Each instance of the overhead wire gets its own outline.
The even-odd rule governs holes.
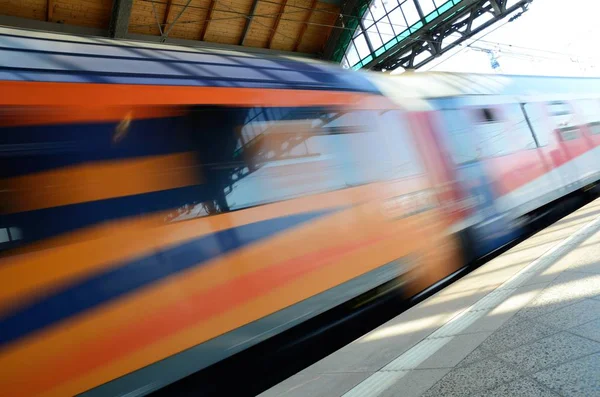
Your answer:
[[[232,14],[236,16],[198,19],[191,20],[179,21],[178,24],[197,23],[202,23],[231,20],[240,19],[248,19],[261,25],[267,28],[269,27],[255,20],[255,18],[262,18],[273,19],[285,14],[287,15],[291,14],[304,13],[306,10],[298,11],[286,11],[274,13],[248,15],[247,13],[234,10],[230,8],[226,10],[219,9],[215,11]],[[336,29],[343,30],[355,31],[356,29],[331,24],[327,24],[287,18],[280,18],[280,20],[290,22]],[[388,22],[382,22],[380,18],[377,22],[386,24],[392,27],[406,29],[406,25]],[[130,26],[137,27],[150,27],[156,25],[153,23],[146,23],[144,24],[130,24]],[[154,4],[166,5],[168,3],[154,0],[141,0],[155,5]],[[199,9],[208,11],[210,7],[194,6],[191,5],[186,8]],[[163,28],[165,26],[173,24],[173,22],[160,24]],[[333,13],[337,15],[344,15],[337,13]],[[227,7],[229,7],[221,3],[218,3]],[[178,4],[176,6],[184,6]]]
[[[313,8],[292,4],[286,4],[285,8],[294,8],[299,11],[286,10],[274,13],[255,14],[251,15],[234,9],[226,4],[222,3],[218,0],[214,0],[218,4],[227,8],[214,10],[225,13],[234,14],[234,16],[205,19],[177,21],[177,24],[204,23],[238,19],[242,18],[254,22],[270,31],[274,31],[273,27],[265,24],[255,18],[271,19],[292,14],[311,12],[319,12],[352,18],[358,18],[355,16],[341,13],[321,8]],[[462,48],[427,70],[438,67],[477,42],[503,47],[517,48],[568,57],[576,57],[581,60],[580,55],[522,46],[487,40],[483,39],[489,35],[512,21],[510,19],[468,44],[460,43],[456,45]],[[356,29],[338,25],[286,18],[278,18],[282,21],[313,26],[351,31],[355,33]],[[391,11],[387,11],[380,19],[361,18],[365,21],[388,25],[394,30],[399,30],[393,28],[400,28],[407,29],[406,25],[391,22],[388,16]],[[175,21],[161,24],[157,21],[155,23],[129,25],[138,27],[158,25],[162,37],[168,24],[172,30]],[[193,5],[188,0],[187,5],[171,3],[171,7],[180,7],[207,10],[211,8]],[[534,57],[533,55],[521,54],[500,48],[498,51],[507,56],[527,56]],[[166,6],[168,2],[155,0],[141,0],[152,4],[156,19],[157,15],[154,6],[158,4]],[[292,41],[297,40],[297,37],[292,37],[275,30],[276,34]],[[264,3],[282,6],[279,2],[268,0],[257,0]],[[429,42],[425,39],[408,37],[409,41],[424,42]],[[381,39],[385,42],[384,35],[379,32]],[[583,59],[596,60],[590,56]],[[542,57],[537,56],[538,58],[551,59]],[[364,33],[369,34],[365,29]]]
[[[249,14],[239,11],[232,11],[218,10],[223,12],[232,13],[254,17],[276,17],[279,15],[293,13],[300,13],[306,11],[310,11],[320,13],[325,13],[333,15],[337,17],[341,16],[345,17],[358,19],[358,17],[350,14],[346,14],[322,8],[316,8],[304,7],[288,3],[285,8],[295,8],[302,11],[289,11],[273,13],[248,15]],[[360,18],[361,20],[375,23],[380,21],[392,11],[386,13],[379,19]],[[145,2],[164,5],[166,6],[168,3],[164,1],[152,0],[141,0]],[[258,0],[259,2],[264,3],[281,6],[281,3],[268,0]],[[186,8],[196,9],[209,10],[209,7],[191,5]],[[400,27],[407,28],[407,25],[389,23],[390,25]],[[183,4],[179,4],[171,3],[171,7],[183,7]],[[222,18],[225,19],[238,19],[233,17]]]
[[[458,43],[457,45],[462,48],[447,57],[443,60],[427,70],[431,70],[438,67],[442,64],[446,62],[450,59],[457,55],[473,44],[499,29],[512,21],[511,19],[507,20],[507,21],[496,27],[490,31],[486,32],[485,34],[480,37],[475,39],[470,43],[467,45],[462,44],[464,43]]]
[[[269,13],[248,15],[247,13],[235,10],[231,7],[216,0],[216,2],[228,8],[227,10],[219,9],[214,11],[232,14],[236,16],[191,20],[179,21],[179,24],[194,23],[203,23],[230,20],[239,19],[246,19],[251,20],[270,30],[273,28],[254,20],[254,18],[276,18],[286,14],[291,14],[304,13],[305,11],[320,12],[352,18],[358,18],[355,16],[341,13],[325,9],[317,8],[304,7],[293,4],[286,4],[285,8],[295,8],[301,11],[282,11],[274,13]],[[381,24],[389,25],[394,30],[399,30],[393,28],[398,28],[407,29],[407,25],[391,22],[389,15],[395,8],[381,16],[379,19],[362,18],[361,20]],[[280,20],[294,23],[310,25],[343,30],[356,31],[356,29],[330,24],[312,22],[287,18],[280,18]],[[193,9],[210,10],[210,7],[189,5],[189,1],[187,7],[183,4],[177,4],[171,3],[171,7],[184,7]],[[167,5],[167,2],[155,0],[141,0],[153,4]],[[281,6],[281,3],[268,0],[259,0],[260,2],[270,4]],[[154,26],[154,24],[133,24],[129,26],[143,27],[144,26]],[[429,40],[408,37],[408,40],[426,42]],[[159,24],[164,26],[174,23]],[[379,36],[388,36],[383,35],[379,32]],[[369,34],[366,30],[364,33]],[[294,38],[287,37],[292,40]],[[463,46],[463,44],[458,45]]]
[[[229,8],[228,10],[214,10],[220,12],[236,14],[238,16],[232,17],[225,17],[205,19],[179,21],[178,24],[199,23],[203,23],[227,20],[240,19],[240,18],[247,19],[273,31],[273,27],[268,26],[256,20],[257,17],[266,18],[276,18],[281,15],[293,13],[298,13],[298,11],[288,11],[269,14],[257,14],[250,16],[242,12],[237,11],[224,4],[219,2],[219,0],[215,0],[216,2]],[[280,18],[281,21],[291,22],[295,23],[350,31],[355,32],[357,29],[334,25],[318,23],[308,21],[285,18]],[[153,23],[149,23],[147,24],[130,24],[130,26],[137,27],[149,27],[157,25]],[[382,22],[393,27],[407,28],[407,25],[395,24],[388,22]],[[407,37],[407,40],[422,42],[429,42],[425,39]],[[146,2],[165,5],[168,3],[154,0],[141,0]],[[188,8],[196,8],[206,10],[210,9],[208,7],[192,6],[188,6]],[[275,33],[285,37],[291,40],[295,40],[297,39],[277,32]],[[172,21],[171,23],[161,24],[162,25],[173,25]],[[183,6],[179,4],[175,6]],[[394,37],[391,35],[390,39]],[[381,22],[381,19],[377,21]]]
[[[278,32],[276,28],[268,26],[258,21],[254,20],[252,16],[245,15],[245,17],[248,21],[248,23],[253,22],[257,23],[257,24],[266,28],[272,31],[274,36],[275,35],[279,35],[292,41],[296,41],[297,39],[298,38],[291,37],[284,34],[280,32]],[[231,7],[226,4],[222,3],[218,0],[213,0],[214,2],[224,6],[232,11],[234,11]]]
[[[229,9],[227,10],[212,10],[214,11],[237,14],[238,16],[233,17],[215,18],[205,18],[201,20],[190,20],[180,21],[179,24],[196,23],[207,23],[222,20],[241,19],[246,19],[250,22],[254,22],[266,28],[276,34],[293,41],[297,40],[297,38],[291,37],[279,32],[271,26],[268,26],[253,18],[260,17],[261,15],[250,15],[235,10],[226,4],[222,3],[218,0],[213,0],[217,3]],[[162,37],[165,26],[169,26],[168,31],[163,36],[169,35],[168,34],[177,22],[182,13],[188,8],[194,8],[206,10],[210,10],[210,7],[191,6],[188,4],[192,1],[189,0],[187,5],[175,4],[171,4],[171,6],[179,6],[184,8],[173,22],[161,24],[157,22]],[[283,11],[278,13],[269,15],[269,14],[262,15],[263,17],[274,18],[284,14],[303,12],[305,11]],[[280,18],[280,20],[312,25],[329,26],[327,25],[311,23],[308,21],[303,21],[290,19]],[[156,19],[158,18],[154,6],[156,4],[162,4],[167,5],[167,2],[159,2],[155,0],[141,0],[143,1],[152,3],[153,9],[153,13]],[[150,26],[154,26],[153,22],[152,24],[132,24],[129,26],[141,27]]]
[[[600,58],[596,57],[582,56],[578,54],[564,52],[552,51],[548,50],[529,47],[525,47],[508,44],[482,40],[481,42],[496,46],[499,52],[503,54],[510,54],[529,57],[534,58],[554,60],[559,59],[558,57],[554,57],[541,55],[537,54],[525,53],[514,51],[513,52],[513,48],[526,50],[539,53],[559,56],[567,58],[576,58],[580,60],[598,61]],[[508,47],[508,50],[502,47]]]

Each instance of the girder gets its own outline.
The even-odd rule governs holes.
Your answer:
[[[374,59],[370,64],[365,65],[366,69],[381,70],[393,70],[399,67],[407,69],[417,69],[450,50],[476,34],[486,29],[498,21],[512,14],[520,9],[526,9],[532,0],[521,0],[506,9],[507,0],[484,0],[476,2],[457,13],[447,20],[438,25],[428,29],[424,27],[422,32],[417,32],[416,37],[407,43],[400,43],[378,59]],[[475,28],[473,26],[478,19],[489,18]],[[448,44],[444,43],[450,38],[454,38]]]
[[[348,17],[360,21],[357,25],[351,39],[344,42],[338,41],[336,55],[331,59],[354,69],[392,70],[401,67],[408,69],[416,69],[445,53],[500,20],[520,10],[525,11],[533,0],[372,0],[358,12]],[[353,26],[346,22],[345,27]]]

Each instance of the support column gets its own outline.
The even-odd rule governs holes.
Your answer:
[[[112,11],[111,18],[109,25],[109,37],[114,38],[123,38],[127,35],[128,31],[128,26],[132,8],[133,0],[114,0]]]

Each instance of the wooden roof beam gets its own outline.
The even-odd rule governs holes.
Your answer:
[[[309,12],[302,25],[298,37],[294,46],[293,49],[294,52],[297,52],[300,45],[302,41],[304,35],[308,27],[309,22],[312,16],[317,4],[317,0],[312,0],[312,1]]]
[[[47,0],[47,17],[46,21],[51,22],[53,17],[54,0]]]
[[[240,46],[243,46],[251,23],[254,16],[257,5],[259,0],[253,0],[253,2],[247,18],[246,19],[243,31],[242,32],[239,43]]]
[[[283,0],[283,2],[282,2],[273,27],[268,39],[268,48],[272,48],[272,43],[280,23],[281,18],[287,3],[287,0]]]
[[[165,32],[167,27],[168,21],[170,14],[172,2],[172,0],[168,0],[167,3],[164,15],[162,27],[162,31]]]
[[[217,2],[216,0],[211,0],[207,14],[207,15],[203,23],[203,25],[199,38],[199,40],[204,41],[205,36],[208,29],[209,23],[210,25],[210,20],[212,17],[213,12]]]

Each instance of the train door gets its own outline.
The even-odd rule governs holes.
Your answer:
[[[519,103],[512,101],[489,108],[475,108],[470,110],[474,115],[476,131],[482,135],[483,144],[487,146],[485,162],[489,163],[494,175],[494,185],[498,194],[497,207],[500,212],[515,220],[535,208],[540,197],[554,187],[540,182],[540,177],[548,173],[548,167],[538,148],[535,138],[527,122],[523,109]],[[486,113],[491,120],[485,118]]]
[[[414,133],[413,135],[428,171],[431,180],[435,187],[437,199],[448,222],[452,225],[459,223],[466,216],[468,212],[464,207],[460,205],[463,197],[460,186],[458,185],[454,167],[448,153],[444,150],[444,146],[437,137],[436,132],[436,124],[435,122],[436,112],[413,113],[411,120],[412,122],[411,129]]]
[[[472,244],[471,255],[479,257],[488,253],[511,240],[518,232],[508,218],[498,209],[497,202],[498,194],[495,188],[491,171],[483,160],[489,148],[485,141],[493,138],[487,132],[477,128],[476,124],[466,108],[462,108],[454,104],[445,104],[450,105],[441,110],[440,124],[438,129],[439,139],[443,143],[451,158],[457,183],[463,195],[462,205],[466,207],[467,213],[462,228],[466,229]],[[488,119],[492,117],[486,112],[483,116]]]

